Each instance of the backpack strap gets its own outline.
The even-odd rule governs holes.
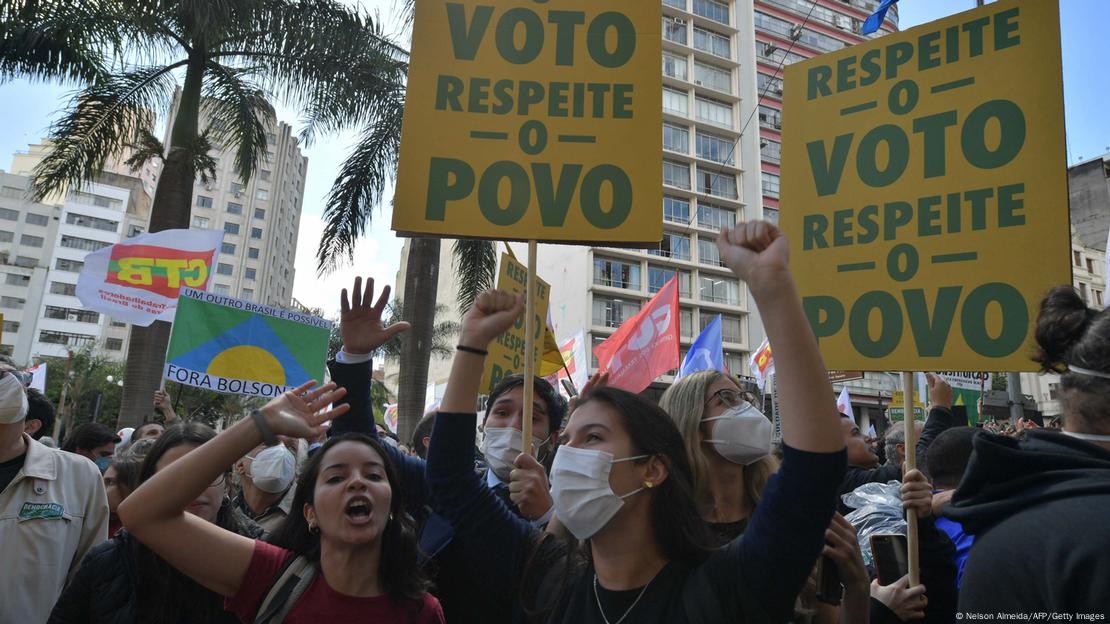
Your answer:
[[[316,565],[304,556],[296,555],[286,561],[276,577],[261,604],[254,620],[255,624],[278,624],[282,622],[288,613],[307,589],[315,577],[317,570]]]

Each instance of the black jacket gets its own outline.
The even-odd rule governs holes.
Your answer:
[[[1110,529],[1110,450],[1057,432],[1040,429],[1027,432],[1024,440],[983,433],[975,437],[967,473],[942,514],[960,523],[976,537],[965,567],[958,608],[963,613],[1110,613]]]

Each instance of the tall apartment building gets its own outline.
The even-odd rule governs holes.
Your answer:
[[[250,181],[245,184],[235,173],[235,149],[217,146],[209,153],[217,161],[217,177],[206,184],[198,178],[194,186],[191,227],[222,230],[225,234],[211,289],[215,292],[269,305],[286,307],[291,303],[296,249],[308,162],[288,124],[278,121],[267,132],[267,154]],[[176,99],[167,130],[167,140],[176,110]],[[201,127],[205,128],[209,122],[202,116]]]
[[[27,199],[31,180],[27,176],[0,172],[0,272],[4,273],[0,311],[5,316],[0,350],[20,363],[28,363],[36,356],[65,357],[67,350],[93,346],[109,357],[121,360],[127,352],[128,326],[96,312],[86,310],[74,293],[85,255],[142,232],[149,220],[151,202],[139,178],[106,173],[79,191],[69,191],[60,205],[31,202]],[[23,159],[14,162],[21,169],[34,161]]]

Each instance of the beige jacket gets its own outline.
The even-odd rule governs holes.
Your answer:
[[[108,505],[101,475],[94,463],[82,456],[46,447],[24,434],[27,450],[23,468],[0,494],[0,559],[3,569],[0,585],[0,623],[17,622],[46,622],[54,604],[66,583],[73,575],[87,551],[107,538]]]

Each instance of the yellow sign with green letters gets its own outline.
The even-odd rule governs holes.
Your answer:
[[[781,222],[792,240],[792,263],[807,315],[829,368],[867,370],[1031,370],[1032,325],[1041,299],[1051,286],[1071,283],[1058,3],[1003,1],[786,67]]]
[[[532,0],[422,0],[416,4],[412,59],[408,80],[393,225],[399,234],[563,242],[603,241],[619,245],[650,245],[661,240],[662,168],[661,133],[661,7],[660,2],[572,0],[549,3]]]
[[[487,358],[480,387],[480,393],[488,394],[508,375],[524,373],[526,350],[525,316],[523,313],[517,320],[515,325],[500,335],[489,345]],[[535,287],[535,302],[533,362],[534,370],[538,373],[542,368],[542,358],[545,344],[546,320],[550,297],[550,285],[537,277]],[[500,267],[496,286],[498,290],[515,294],[524,294],[527,289],[528,268],[507,253],[503,253],[500,260]]]

